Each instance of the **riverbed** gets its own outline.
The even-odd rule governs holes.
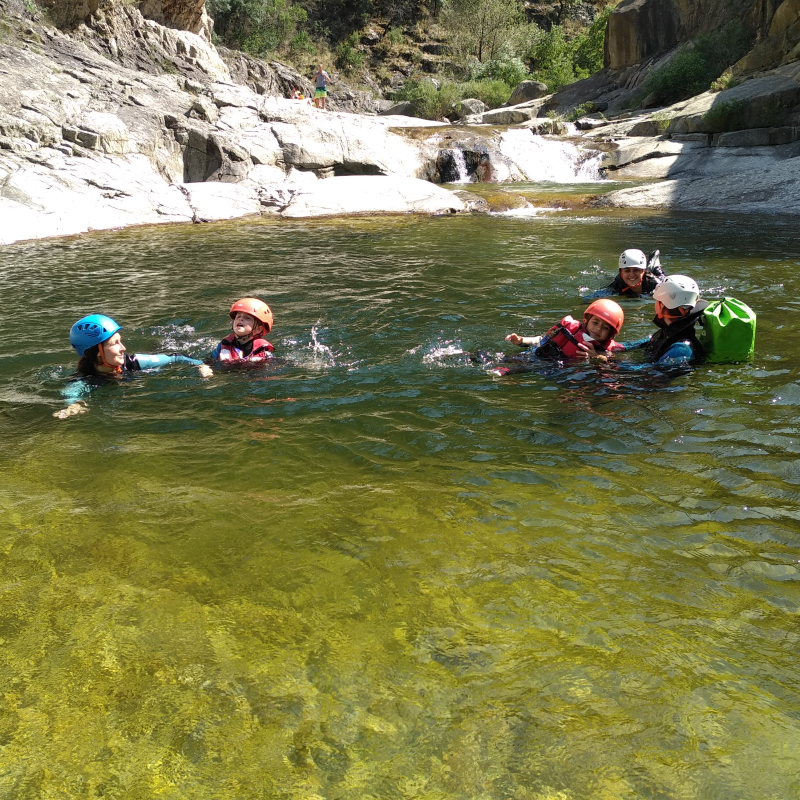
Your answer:
[[[800,796],[800,680],[797,667],[800,609],[800,407],[798,309],[800,242],[794,223],[775,218],[575,210],[437,218],[405,217],[293,222],[269,220],[139,229],[5,247],[0,278],[0,664],[0,795],[9,797],[236,798],[786,798]],[[544,366],[514,378],[492,379],[467,353],[512,351],[506,333],[539,334],[566,313],[581,313],[580,293],[610,281],[621,249],[661,249],[665,271],[692,275],[708,298],[728,294],[749,303],[759,316],[754,364],[703,366],[671,376],[645,367],[636,351],[609,365]],[[281,361],[267,369],[223,371],[204,381],[191,366],[177,365],[94,390],[80,416],[54,420],[75,361],[66,339],[72,321],[102,311],[120,321],[129,351],[205,355],[226,334],[229,304],[247,294],[266,299],[275,313],[273,341]],[[651,332],[652,302],[628,301],[623,341]]]

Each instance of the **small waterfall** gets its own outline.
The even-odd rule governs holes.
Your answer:
[[[453,162],[458,174],[458,178],[453,182],[458,183],[466,183],[470,180],[468,171],[463,151],[459,148],[455,148],[451,151],[453,158]]]
[[[514,163],[530,181],[568,184],[594,182],[602,180],[598,169],[601,153],[591,154],[581,150],[572,142],[544,138],[526,129],[509,129],[502,134],[500,144],[500,152]]]

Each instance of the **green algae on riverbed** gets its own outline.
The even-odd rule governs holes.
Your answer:
[[[566,211],[534,219],[494,217],[361,219],[297,223],[255,221],[117,233],[6,248],[0,342],[0,565],[3,710],[0,716],[0,794],[11,797],[332,798],[485,798],[792,797],[800,794],[800,689],[797,670],[798,564],[798,333],[791,324],[800,254],[793,228],[778,221]],[[668,270],[693,274],[709,294],[732,293],[759,311],[755,364],[704,368],[676,377],[601,367],[543,370],[505,381],[492,380],[456,351],[501,348],[509,330],[540,331],[556,317],[579,309],[578,288],[600,286],[624,246],[659,247]],[[273,340],[290,363],[269,372],[223,372],[204,382],[188,367],[167,369],[93,392],[86,415],[61,422],[50,417],[72,362],[65,333],[80,314],[101,309],[119,318],[131,351],[176,350],[202,354],[224,333],[229,302],[251,292],[269,300],[277,316]],[[49,308],[52,335],[20,342],[17,324],[33,309]],[[625,339],[649,331],[652,304],[628,302]]]

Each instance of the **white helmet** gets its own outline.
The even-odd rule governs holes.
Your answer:
[[[700,292],[698,285],[692,278],[682,275],[671,275],[656,287],[653,293],[654,300],[659,301],[667,308],[671,310],[683,306],[693,307],[697,302]]]
[[[645,270],[647,266],[647,258],[644,252],[638,249],[627,249],[619,256],[619,269],[628,268],[635,268]]]

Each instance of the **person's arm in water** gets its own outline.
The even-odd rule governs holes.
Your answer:
[[[157,369],[169,364],[178,363],[185,363],[198,367],[198,373],[204,378],[213,376],[213,370],[201,360],[180,354],[135,354],[132,357],[132,369]]]
[[[541,340],[542,336],[526,337],[521,336],[516,333],[512,333],[505,337],[505,340],[519,347],[533,347],[538,346]]]
[[[126,356],[125,370],[130,371],[152,369],[157,369],[172,363],[186,363],[197,367],[202,378],[213,376],[213,370],[200,360],[179,354],[137,354],[130,356]],[[88,408],[85,403],[85,399],[96,386],[82,378],[70,382],[68,386],[61,390],[61,395],[68,404],[66,408],[54,412],[53,416],[60,419],[86,412]]]

